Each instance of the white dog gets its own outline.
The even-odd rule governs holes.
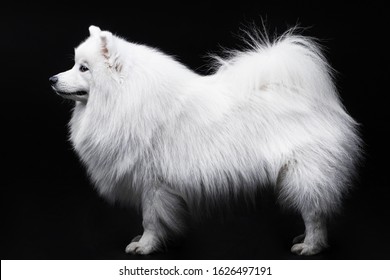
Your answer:
[[[344,110],[333,82],[329,65],[313,40],[288,32],[274,41],[266,40],[252,41],[249,50],[232,52],[229,58],[218,58],[215,72],[208,76],[202,76],[190,70],[171,57],[147,46],[131,43],[97,27],[89,26],[90,37],[75,49],[75,63],[74,68],[49,78],[53,88],[60,96],[76,101],[70,125],[71,140],[99,193],[109,200],[137,207],[142,211],[144,232],[126,247],[126,253],[148,254],[158,250],[165,241],[184,231],[186,214],[200,212],[204,206],[219,205],[238,195],[252,197],[261,188],[274,185],[281,203],[300,211],[305,224],[305,233],[295,239],[291,251],[303,255],[317,254],[327,246],[326,219],[338,210],[343,196],[349,189],[360,154],[361,145],[356,123]]]

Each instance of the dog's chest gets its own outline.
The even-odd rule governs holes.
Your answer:
[[[74,148],[82,160],[87,166],[91,173],[95,173],[106,174],[114,171],[121,173],[126,173],[122,170],[130,170],[140,157],[145,148],[142,143],[146,142],[135,137],[131,132],[131,127],[129,123],[124,121],[119,118],[114,119],[111,117],[102,117],[93,112],[89,112],[83,107],[75,107],[70,124],[71,140]]]
[[[113,156],[117,155],[120,147],[120,137],[115,138],[112,131],[113,129],[110,125],[108,120],[105,120],[89,112],[83,107],[76,106],[70,123],[70,138],[75,149],[86,164],[102,164],[103,160],[106,164],[109,159],[113,160]]]

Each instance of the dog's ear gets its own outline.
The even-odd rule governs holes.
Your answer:
[[[100,33],[101,45],[101,50],[104,57],[108,59],[115,51],[114,40],[112,33],[108,31],[103,31]]]
[[[95,36],[99,34],[100,34],[101,30],[99,27],[92,25],[89,27],[90,36]]]
[[[118,72],[120,72],[122,68],[116,46],[115,42],[116,40],[115,36],[113,36],[111,32],[107,31],[101,31],[100,33],[101,45],[101,51],[108,64],[109,68],[111,68],[117,71]]]

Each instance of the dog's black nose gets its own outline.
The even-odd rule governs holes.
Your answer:
[[[55,85],[57,83],[58,79],[58,77],[57,76],[53,76],[49,78],[49,81],[51,85]]]

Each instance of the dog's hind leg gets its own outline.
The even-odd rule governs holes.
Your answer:
[[[292,240],[294,244],[290,251],[299,255],[313,255],[321,252],[327,245],[327,239],[326,218],[331,210],[331,201],[337,200],[331,198],[337,194],[332,194],[331,188],[327,187],[324,183],[320,181],[322,176],[317,176],[316,170],[310,170],[310,166],[301,166],[299,162],[293,161],[285,165],[280,172],[277,183],[280,191],[280,198],[284,203],[293,207],[299,211],[302,216],[305,226],[305,233],[298,236]]]
[[[183,198],[164,185],[160,185],[158,188],[154,188],[150,190],[143,195],[142,203],[143,225],[144,231],[142,236],[136,236],[126,248],[126,253],[139,254],[150,254],[160,249],[164,242],[175,235],[182,233],[185,228],[185,219],[187,212],[187,208]]]
[[[322,214],[315,211],[305,211],[307,210],[301,212],[304,221],[305,227],[305,234],[301,235],[294,239],[293,243],[298,242],[292,246],[291,251],[292,252],[299,255],[313,255],[318,253],[322,251],[327,245],[326,218]]]

